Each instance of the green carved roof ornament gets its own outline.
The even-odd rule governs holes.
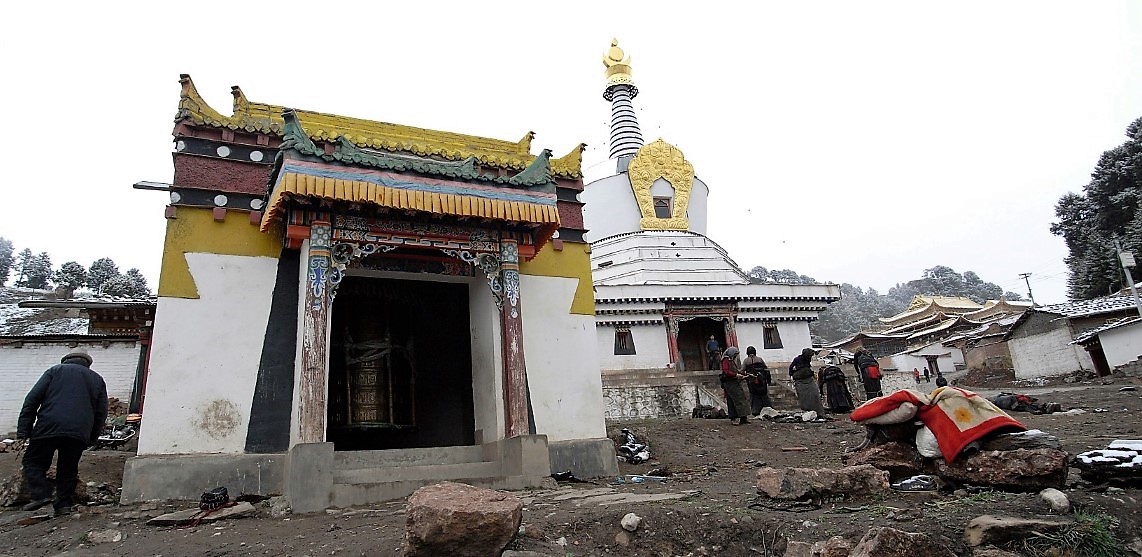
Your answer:
[[[316,144],[302,127],[294,110],[287,108],[283,110],[283,138],[280,148],[327,161],[379,169],[439,176],[454,179],[487,182],[504,185],[555,190],[550,164],[552,152],[546,149],[522,171],[513,176],[502,176],[480,172],[476,157],[472,156],[460,161],[442,161],[412,156],[403,156],[363,150],[344,136],[339,136],[331,153]]]

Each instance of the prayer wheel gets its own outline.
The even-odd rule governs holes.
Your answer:
[[[349,404],[348,425],[392,424],[390,355],[392,351],[391,340],[386,321],[377,311],[358,311],[353,314],[350,324],[354,340],[347,348],[347,400]]]

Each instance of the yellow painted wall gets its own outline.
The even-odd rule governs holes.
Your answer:
[[[570,313],[594,316],[595,312],[589,250],[589,245],[584,243],[564,242],[564,248],[561,252],[555,250],[549,240],[532,261],[520,263],[520,273],[526,275],[577,278],[578,282]]]
[[[240,211],[228,211],[224,221],[214,221],[211,209],[201,208],[177,207],[175,219],[168,219],[158,290],[158,296],[197,299],[199,295],[185,257],[185,253],[205,253],[279,258],[282,248],[281,232],[261,233],[257,224],[251,224],[249,213]]]

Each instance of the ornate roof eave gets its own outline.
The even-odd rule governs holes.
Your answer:
[[[298,110],[297,116],[314,140],[334,141],[343,136],[361,147],[394,152],[405,152],[424,157],[432,156],[455,161],[472,158],[485,165],[519,171],[525,171],[538,157],[530,153],[534,132],[528,132],[518,141],[514,142],[315,112]],[[189,75],[182,73],[179,107],[174,122],[188,121],[198,125],[272,135],[283,135],[284,123],[281,116],[284,107],[249,101],[238,86],[232,87],[234,114],[227,118],[208,105],[197,91]],[[582,179],[582,154],[586,144],[579,144],[564,156],[552,159],[548,154],[550,173],[559,178]]]
[[[555,192],[555,186],[549,164],[552,152],[545,149],[529,166],[513,176],[504,176],[482,173],[477,166],[475,156],[456,162],[448,162],[431,159],[400,156],[379,152],[366,152],[345,136],[340,136],[333,141],[334,147],[330,153],[313,141],[312,136],[305,131],[294,110],[288,108],[283,110],[284,129],[281,149],[291,149],[301,154],[322,159],[326,161],[400,172],[413,172],[421,174],[441,176],[453,179],[476,181],[526,188],[536,191]]]

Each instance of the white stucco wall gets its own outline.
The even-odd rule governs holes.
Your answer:
[[[597,180],[585,185],[584,191],[579,194],[579,200],[584,203],[583,212],[585,226],[589,231],[584,238],[589,242],[617,234],[641,230],[641,215],[627,173],[621,173]],[[706,234],[707,226],[707,213],[709,189],[705,183],[695,177],[687,210],[690,231]],[[673,190],[666,181],[659,179],[652,187],[652,195],[673,195]]]
[[[804,349],[812,346],[811,337],[807,321],[783,321],[775,323],[782,342],[782,349],[764,349],[764,324],[760,322],[740,322],[735,325],[739,344],[739,349],[744,357],[746,351],[749,346],[756,347],[759,357],[772,367],[777,363],[789,364]]]
[[[482,279],[471,279],[469,286],[469,299],[473,393],[474,426],[477,442],[488,442],[504,438],[505,417],[501,394],[503,390],[502,359],[502,345],[499,312],[487,281]]]
[[[200,297],[196,299],[160,297],[157,306],[146,402],[146,427],[140,431],[139,454],[206,453],[240,453],[244,451],[253,395],[275,280],[277,262],[276,258],[187,253],[186,258]]]
[[[616,325],[601,325],[594,327],[597,340],[597,350],[600,370],[661,369],[666,367],[670,360],[665,324],[659,323],[652,325],[635,325],[629,327],[635,346],[636,353],[632,355],[614,355],[614,348]]]
[[[102,376],[107,386],[108,396],[118,398],[126,405],[130,400],[139,359],[140,344],[133,341],[112,341],[105,347],[99,342],[82,342],[73,348],[66,343],[46,342],[26,342],[19,348],[9,344],[0,345],[0,436],[15,431],[20,410],[27,394],[47,369],[59,363],[62,357],[72,351],[81,350],[91,355],[93,360],[92,369]]]
[[[583,237],[589,242],[620,233],[640,230],[641,215],[626,173],[622,173],[603,178],[585,185],[584,189],[579,195],[579,200],[585,204],[583,208],[584,227],[589,230]]]
[[[537,434],[547,434],[549,441],[606,437],[602,399],[602,382],[596,345],[595,316],[569,313],[579,279],[521,275],[521,297],[525,352],[528,380]]]
[[[1105,331],[1099,334],[1099,339],[1103,348],[1108,364],[1112,369],[1138,359],[1142,356],[1142,322]]]
[[[1064,374],[1080,369],[1093,369],[1093,363],[1084,349],[1080,346],[1070,344],[1072,340],[1069,330],[1065,327],[1058,327],[1040,334],[1019,338],[1011,338],[1008,342],[1008,347],[1011,354],[1012,364],[1017,378],[1024,378]]]

